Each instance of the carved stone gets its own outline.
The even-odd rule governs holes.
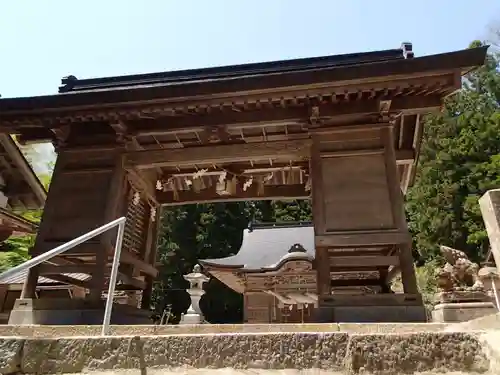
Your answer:
[[[441,253],[446,261],[446,263],[442,269],[438,271],[437,278],[437,284],[440,291],[436,296],[436,302],[442,303],[463,302],[472,302],[491,301],[486,293],[483,285],[478,276],[479,266],[475,263],[469,260],[468,256],[462,251],[445,246],[440,246]]]

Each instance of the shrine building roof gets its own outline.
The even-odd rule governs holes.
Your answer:
[[[125,89],[139,87],[147,87],[176,85],[188,83],[227,80],[233,78],[238,78],[301,71],[307,70],[346,66],[405,59],[407,53],[411,53],[411,44],[403,44],[401,48],[367,52],[285,60],[205,68],[120,76],[84,79],[79,79],[72,75],[62,79],[59,93],[67,93]]]
[[[312,139],[324,135],[334,139],[329,151],[382,149],[381,128],[391,128],[400,185],[403,192],[412,184],[415,174],[423,131],[421,116],[440,110],[444,99],[461,88],[461,76],[484,63],[488,46],[419,57],[414,57],[411,43],[403,43],[400,48],[378,51],[188,70],[85,79],[70,76],[63,78],[59,93],[53,95],[0,99],[0,128],[2,134],[16,134],[20,143],[53,142],[58,150],[91,150],[115,148],[126,142],[128,148],[124,155],[124,165],[127,170],[143,170],[148,179],[156,182],[163,187],[149,194],[157,203],[165,205],[261,198],[262,189],[255,188],[222,196],[216,190],[216,181],[230,169],[245,178],[265,179],[265,197],[276,200],[309,198],[308,163]],[[208,170],[200,181],[200,192],[193,192],[185,178],[199,170]],[[266,180],[273,172],[272,180]]]
[[[260,224],[245,230],[241,247],[236,255],[231,256],[224,258],[198,260],[207,269],[229,269],[250,272],[255,272],[278,269],[285,261],[293,259],[307,260],[312,261],[315,253],[314,240],[314,229],[312,223],[284,223]]]

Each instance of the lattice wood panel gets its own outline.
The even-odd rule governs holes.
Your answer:
[[[132,253],[140,256],[146,240],[147,231],[147,227],[150,217],[150,211],[151,209],[147,200],[142,197],[134,205],[134,196],[135,192],[134,189],[130,189],[128,194],[127,203],[127,207],[128,207],[126,215],[127,220],[125,226],[125,230],[123,242],[123,247]]]

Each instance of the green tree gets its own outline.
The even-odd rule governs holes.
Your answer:
[[[243,231],[253,219],[257,210],[253,202],[237,202],[233,203],[200,204],[183,206],[164,210],[162,217],[162,226],[158,246],[161,261],[160,276],[155,285],[153,299],[154,308],[159,313],[167,307],[171,312],[171,322],[177,322],[189,306],[189,298],[185,290],[189,286],[182,276],[191,271],[199,259],[222,258],[235,254],[241,246]],[[206,286],[206,293],[200,303],[208,320],[215,323],[232,322],[242,322],[242,296],[220,282],[213,277]]]
[[[421,150],[416,181],[408,193],[406,206],[409,220],[409,227],[413,235],[415,246],[426,260],[439,259],[438,245],[442,244],[464,250],[473,260],[480,260],[488,249],[488,239],[479,209],[478,198],[489,189],[500,187],[500,79],[498,54],[489,54],[485,66],[467,75],[463,89],[455,95],[447,100],[441,115],[429,116],[425,119],[424,138]],[[477,46],[482,43],[475,41],[471,46]]]
[[[242,244],[243,231],[252,222],[302,221],[311,219],[311,209],[308,201],[281,202],[277,201],[258,201],[256,202],[244,202],[190,205],[164,210],[162,217],[162,227],[158,247],[162,265],[160,269],[160,276],[154,287],[153,301],[154,309],[160,314],[166,307],[171,313],[171,322],[177,322],[189,306],[189,298],[185,290],[188,286],[182,275],[190,272],[199,259],[209,259],[222,258],[236,254]],[[205,286],[206,293],[200,302],[201,306],[208,321],[215,323],[241,322],[243,318],[243,303],[242,296],[225,285],[214,277]]]

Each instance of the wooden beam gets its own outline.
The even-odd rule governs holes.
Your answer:
[[[95,270],[95,265],[91,264],[69,264],[65,265],[45,264],[41,264],[39,267],[39,274],[42,275],[66,274],[79,273],[83,273],[91,275]]]
[[[157,193],[157,198],[160,204],[172,206],[186,204],[205,203],[222,201],[227,202],[255,200],[282,200],[305,199],[309,199],[309,193],[305,190],[304,185],[297,185],[265,186],[263,195],[258,195],[257,186],[253,185],[244,192],[240,187],[235,195],[219,195],[214,188],[205,189],[197,193],[193,191],[177,191],[178,199],[174,200],[174,194],[170,191]]]
[[[370,266],[379,267],[394,266],[399,264],[399,256],[345,256],[343,257],[330,257],[330,263],[332,267],[359,267]]]
[[[124,285],[133,287],[134,289],[143,290],[146,288],[146,283],[143,281],[127,275],[123,273],[118,273],[118,278]],[[123,285],[121,285],[122,291],[123,289]]]
[[[263,125],[300,125],[307,124],[310,116],[309,107],[302,107],[274,108],[239,112],[233,111],[219,111],[208,114],[182,116],[151,120],[144,119],[130,122],[135,135],[154,135],[187,131],[202,131],[207,128],[223,126],[227,129],[234,127],[259,127]],[[331,103],[318,106],[322,118],[330,118],[355,115],[372,114],[379,114],[380,100],[376,99],[366,100],[353,101],[335,104]],[[439,109],[442,104],[441,96],[431,95],[429,96],[408,96],[394,98],[391,103],[390,113],[411,112],[427,112]],[[321,127],[314,128],[315,132],[321,131]]]
[[[396,160],[396,164],[398,165],[402,165],[413,164],[415,159],[415,154],[414,150],[410,149],[401,149],[395,151]]]
[[[87,289],[91,288],[90,287],[90,282],[86,280],[85,281],[76,279],[72,277],[61,274],[57,274],[59,275],[50,275],[49,279],[66,284],[68,284]]]
[[[140,259],[134,255],[127,251],[122,251],[120,260],[123,263],[132,265],[137,268],[142,272],[154,278],[158,276],[158,270],[152,265]]]
[[[411,243],[411,238],[409,234],[394,230],[388,230],[386,231],[364,232],[360,231],[344,232],[340,232],[317,236],[315,238],[316,246],[323,247],[348,247],[372,245],[372,246],[383,245],[387,245],[407,243]]]
[[[381,280],[379,279],[344,279],[342,280],[331,280],[331,287],[345,287],[354,286],[352,287],[359,286],[378,286],[382,284]]]
[[[281,141],[252,144],[214,145],[209,146],[180,149],[171,149],[149,150],[127,152],[125,156],[125,165],[127,169],[134,168],[176,167],[182,165],[233,163],[248,161],[254,159],[260,159],[262,160],[279,158],[288,159],[297,159],[309,157],[309,152],[310,140],[296,140],[294,141]]]

